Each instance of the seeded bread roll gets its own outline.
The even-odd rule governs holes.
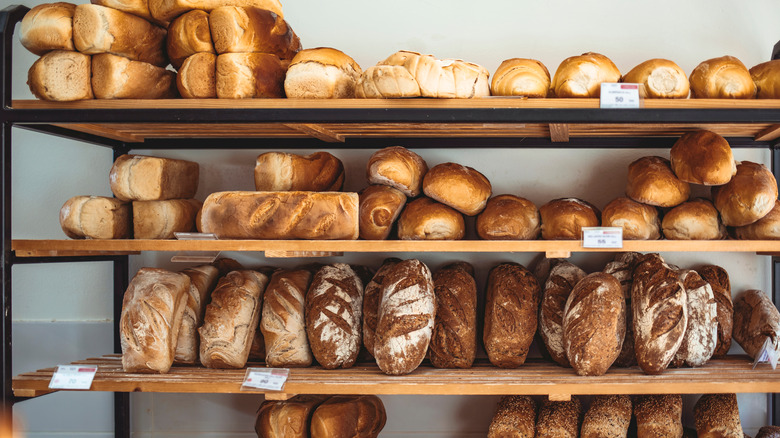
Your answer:
[[[675,207],[664,215],[662,223],[664,238],[674,240],[718,240],[727,238],[726,227],[721,221],[717,210],[710,200],[702,198],[696,198],[690,201],[685,202]]]
[[[368,352],[373,356],[379,308],[382,296],[382,284],[386,275],[391,271],[391,267],[402,260],[395,258],[387,258],[376,272],[370,281],[366,285],[364,289],[363,304],[363,323],[362,328],[363,344]]]
[[[573,395],[570,401],[555,401],[545,400],[540,407],[536,427],[536,438],[577,438],[582,417],[582,411],[581,404],[578,398]]]
[[[777,183],[771,171],[764,165],[743,160],[737,167],[737,171],[734,177],[725,185],[712,188],[712,196],[715,206],[720,213],[724,224],[728,226],[744,226],[755,222],[767,215],[774,207],[778,197],[778,188]]]
[[[585,414],[581,429],[580,438],[625,438],[627,435],[632,416],[632,402],[630,397],[626,395],[602,395],[594,397],[591,406]]]
[[[204,53],[197,53],[185,59],[176,76],[176,82],[178,90],[183,98],[216,98],[216,66],[217,56],[212,53],[202,52]]]
[[[198,53],[208,53],[215,54],[209,23],[209,14],[201,10],[192,10],[178,17],[168,26],[168,30],[166,44],[167,53],[174,68],[179,70],[186,59]]]
[[[740,60],[732,56],[725,56],[702,61],[692,72],[690,76],[691,98],[721,98],[752,99],[756,94],[756,87],[747,68]]]
[[[91,82],[91,57],[77,52],[61,50],[55,50],[45,54],[33,63],[29,70],[27,83],[32,94],[39,99],[49,101],[74,101],[94,98]]]
[[[360,207],[359,205],[360,222],[359,229],[361,238],[367,240],[382,240],[387,239],[392,229],[393,225],[403,209],[406,203],[406,197],[403,193],[396,189],[388,186],[380,185],[371,185],[363,189],[359,194]]]
[[[60,210],[59,220],[62,230],[69,238],[76,239],[123,239],[131,237],[131,219],[130,206],[127,202],[114,198],[94,196],[77,196],[67,200]]]
[[[179,363],[192,364],[197,362],[199,354],[199,338],[198,329],[202,324],[206,306],[212,291],[216,285],[219,277],[219,272],[217,268],[210,265],[202,265],[183,269],[182,273],[190,277],[191,285],[188,291],[188,298],[177,340],[174,362]]]
[[[401,191],[408,197],[417,197],[422,191],[422,185],[423,179],[428,170],[428,166],[421,156],[401,146],[393,146],[376,151],[369,159],[367,166],[367,178],[370,184],[379,184],[391,186]]]
[[[678,350],[673,361],[676,366],[680,366],[684,363],[692,368],[704,365],[712,356],[717,344],[717,307],[711,285],[701,278],[697,272],[692,270],[680,270],[679,276],[686,292],[688,320],[683,341]]]
[[[775,201],[775,205],[771,211],[765,216],[757,221],[751,224],[734,228],[734,235],[737,239],[750,240],[780,240],[780,201]]]
[[[687,200],[690,194],[690,188],[689,184],[678,179],[674,174],[669,160],[656,156],[648,156],[636,160],[629,165],[626,195],[637,202],[662,207],[673,207]]]
[[[722,185],[728,183],[736,173],[736,166],[730,146],[727,140],[721,136],[713,132],[705,130],[697,130],[685,134],[677,140],[670,151],[671,165],[674,172],[679,179],[685,182],[706,185]]]
[[[177,97],[176,78],[176,73],[148,63],[130,60],[124,57],[106,53],[102,53],[92,56],[92,87],[95,97],[99,99],[160,99]]]
[[[195,223],[196,216],[202,205],[200,201],[193,199],[175,199],[162,201],[134,201],[132,206],[133,216],[133,234],[135,239],[173,239],[176,232],[191,232],[196,230]]]
[[[312,355],[307,338],[304,315],[305,309],[305,297],[310,284],[312,275],[308,270],[279,270],[273,273],[265,293],[260,328],[262,332],[265,345],[265,360],[268,367],[305,367],[312,364]]]
[[[288,400],[282,401],[265,400],[260,406],[257,413],[255,428],[258,437],[267,438],[308,438],[312,415],[316,407],[327,398],[323,396],[297,396]]]
[[[75,50],[72,37],[72,20],[76,5],[70,3],[62,2],[39,4],[27,12],[21,22],[20,29],[20,42],[27,50],[39,56],[53,50]]]
[[[679,395],[647,395],[636,397],[634,405],[634,412],[637,424],[637,438],[652,438],[656,437],[675,438],[681,438],[683,435],[682,416],[682,397]]]
[[[634,265],[640,254],[632,252],[627,252],[616,255],[615,259],[607,264],[603,270],[603,272],[613,275],[620,283],[626,302],[626,333],[621,351],[614,363],[614,365],[621,367],[629,367],[637,365],[634,345],[633,322],[633,315],[631,301],[631,289],[633,281],[633,277]]]
[[[464,98],[485,97],[490,95],[489,84],[489,72],[483,67],[473,63],[451,59],[439,60],[432,56],[409,51],[398,51],[378,64],[392,66],[400,66],[407,70],[418,86],[422,97],[443,98]],[[381,91],[384,87],[381,82],[377,82],[374,86],[380,90],[380,94],[388,94]]]
[[[178,16],[193,9],[199,9],[209,12],[219,7],[224,6],[255,7],[268,10],[283,18],[282,6],[279,0],[148,0],[148,4],[151,15],[156,19],[160,21],[169,22]]]
[[[337,157],[327,152],[321,151],[304,156],[290,153],[278,152],[269,152],[259,155],[256,160],[254,172],[255,185],[256,191],[340,191],[343,185],[344,177],[344,165]]]
[[[780,68],[780,60],[774,60],[765,62],[752,67],[749,71],[757,90],[756,97],[758,98],[775,99],[780,98],[780,80],[778,80],[778,72]]]
[[[326,47],[319,47],[299,51],[292,60],[287,72],[284,85],[285,91],[288,98],[312,98],[323,99],[354,98],[357,83],[362,73],[360,66],[350,57],[337,49]]]
[[[514,58],[503,61],[494,73],[491,88],[491,94],[494,96],[517,96],[533,98],[543,98],[547,96],[551,85],[551,79],[548,69],[539,61],[531,59]]]
[[[270,10],[253,7],[226,6],[214,8],[209,15],[209,22],[215,50],[218,54],[227,53],[234,53],[257,52],[274,54],[282,59],[291,60],[302,47],[298,37],[284,19]]]
[[[470,368],[476,356],[477,308],[477,291],[472,267],[466,263],[455,263],[439,269],[433,276],[434,292],[436,305],[435,320],[429,350],[430,361],[433,366],[439,368]]]
[[[193,198],[198,187],[199,171],[199,163],[183,160],[137,155],[125,154],[116,159],[109,174],[111,190],[119,200],[150,201],[185,198],[186,199]]]
[[[732,338],[734,308],[731,296],[730,280],[727,272],[721,267],[713,265],[706,265],[697,270],[701,277],[712,287],[714,298],[716,303],[718,340],[716,348],[713,354],[716,357],[721,357],[726,355],[730,349]]]
[[[601,83],[616,83],[620,81],[621,76],[620,72],[613,62],[605,56],[597,53],[590,52],[567,58],[559,66],[555,73],[552,83],[552,91],[557,98],[595,98],[600,97]]]
[[[398,237],[402,240],[461,240],[465,234],[465,223],[461,213],[445,205],[425,197],[421,197],[406,205],[398,220]]]
[[[539,209],[542,223],[541,228],[542,238],[546,240],[578,240],[582,238],[582,227],[599,227],[601,220],[601,212],[593,205],[585,201],[575,198],[562,198],[550,201],[544,205]]]
[[[449,162],[436,165],[427,172],[423,180],[423,191],[426,196],[451,207],[468,216],[474,216],[483,210],[492,192],[492,186],[485,176],[473,168]]]
[[[484,240],[533,240],[538,238],[540,231],[540,216],[536,205],[527,199],[507,194],[495,196],[489,199],[484,210],[478,215],[476,225],[478,235]]]
[[[685,72],[675,62],[665,59],[651,59],[636,66],[622,77],[621,82],[628,83],[636,83],[644,85],[640,89],[640,96],[647,98],[687,98],[690,90],[690,85]]]
[[[283,84],[288,61],[284,61],[275,55],[264,53],[223,53],[217,57],[216,68],[216,97],[226,99],[259,98],[284,98]]]
[[[488,438],[534,438],[537,413],[538,408],[536,403],[530,396],[503,396],[499,402],[497,409],[490,424],[488,431]]]
[[[605,206],[602,213],[601,224],[602,227],[621,227],[623,230],[623,240],[655,240],[660,238],[660,220],[658,216],[658,212],[655,207],[637,202],[625,197],[621,197],[615,199]]]
[[[380,398],[374,395],[362,395],[358,396],[333,396],[318,406],[312,415],[311,426],[311,438],[374,438],[378,437],[386,422],[387,418],[384,406]]]
[[[539,333],[552,359],[562,366],[569,367],[570,363],[564,347],[563,324],[565,305],[572,291],[579,281],[586,277],[587,273],[578,267],[566,261],[561,261],[552,268],[546,281],[541,301],[539,315]]]
[[[758,357],[767,338],[770,340],[768,348],[775,350],[776,354],[780,354],[780,313],[767,294],[758,290],[747,290],[739,295],[734,302],[734,324],[733,335],[738,344],[754,359]]]
[[[736,394],[705,394],[701,396],[694,406],[694,415],[697,433],[700,438],[743,438],[743,432],[738,409]]]

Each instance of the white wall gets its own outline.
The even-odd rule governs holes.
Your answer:
[[[492,72],[504,58],[537,57],[553,72],[563,58],[591,50],[610,56],[623,73],[643,60],[660,56],[674,60],[688,73],[703,59],[729,54],[739,57],[748,67],[766,60],[779,36],[774,29],[780,14],[780,4],[766,0],[747,2],[697,0],[682,2],[573,1],[522,2],[503,0],[476,3],[463,1],[405,0],[369,3],[349,0],[286,2],[285,15],[305,47],[334,46],[352,55],[364,69],[400,49],[415,50],[441,57],[456,57],[479,63]],[[14,370],[18,373],[111,351],[111,271],[108,263],[19,266],[14,267]],[[627,163],[643,155],[668,153],[664,150],[536,150],[480,149],[477,141],[474,149],[417,149],[430,165],[452,160],[481,170],[494,184],[494,193],[515,193],[541,204],[554,197],[580,196],[601,207],[623,192]],[[14,129],[13,209],[14,238],[64,238],[57,221],[58,208],[72,195],[109,193],[107,176],[111,161],[110,150]],[[133,425],[136,437],[253,437],[253,414],[261,399],[256,396],[133,394]],[[388,410],[388,423],[382,437],[414,436],[459,437],[484,436],[497,397],[383,397]],[[111,395],[61,393],[18,404],[16,410],[31,437],[111,437]],[[214,152],[162,151],[159,155],[191,159],[200,162],[204,176],[198,196],[201,200],[212,190],[251,189],[253,161],[262,150]],[[677,254],[664,255],[681,266],[718,262],[731,273],[735,293],[747,288],[769,289],[769,258],[743,254]],[[488,267],[507,259],[528,264],[533,254],[403,254],[399,257],[418,257],[435,268],[452,259],[468,259],[478,268],[478,284],[483,287]],[[334,150],[347,166],[346,190],[358,190],[364,186],[363,168],[371,151]],[[766,421],[765,396],[739,395],[743,421],[750,435]],[[14,50],[14,98],[32,98],[25,85],[26,71],[35,58],[16,43]],[[151,254],[133,258],[131,270],[143,266],[173,266],[168,260],[171,254]],[[230,254],[249,264],[294,265],[296,260],[264,260],[260,254]],[[573,260],[589,270],[600,269],[608,255],[575,255]],[[739,149],[736,158],[769,163],[766,151]],[[350,255],[338,260],[379,263],[383,255]],[[687,408],[696,397],[686,397]]]

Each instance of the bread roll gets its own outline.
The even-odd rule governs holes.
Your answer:
[[[760,428],[755,438],[780,438],[780,426],[774,426],[770,425],[766,426]]]
[[[305,297],[310,284],[312,275],[308,270],[279,270],[273,273],[265,293],[260,327],[265,343],[265,357],[266,365],[270,367],[305,367],[312,364],[312,355],[306,335],[306,328],[304,316],[305,306]]]
[[[533,59],[512,58],[503,61],[494,73],[491,85],[491,94],[494,96],[516,96],[534,98],[543,98],[547,96],[551,85],[551,79],[548,69],[539,61]]]
[[[674,240],[714,240],[725,239],[727,235],[726,228],[721,221],[717,210],[710,200],[702,198],[694,198],[675,207],[664,215],[662,223],[664,238]]]
[[[780,240],[780,201],[775,201],[775,205],[771,211],[765,216],[754,223],[734,228],[734,234],[737,239],[750,240]]]
[[[644,85],[640,89],[640,96],[646,98],[687,98],[690,90],[690,85],[685,72],[675,62],[665,59],[651,59],[636,66],[622,77],[621,82],[628,83],[636,83]]]
[[[116,159],[110,171],[109,177],[111,189],[115,196],[122,200],[145,201],[152,201],[183,198],[193,198],[197,190],[199,177],[199,164],[190,161],[167,158],[125,154]]]
[[[202,203],[194,199],[176,199],[161,201],[134,201],[132,210],[133,214],[134,239],[173,239],[176,232],[191,232],[196,230],[195,219]]]
[[[728,226],[744,226],[755,222],[767,215],[774,207],[778,197],[778,187],[774,176],[764,165],[747,161],[743,161],[738,165],[736,174],[728,184],[712,188],[712,196],[715,206],[720,213],[724,224]]]
[[[559,364],[566,367],[571,366],[564,346],[563,324],[565,305],[574,287],[588,274],[578,267],[566,261],[561,261],[552,268],[545,283],[539,311],[539,333],[552,359]]]
[[[217,56],[212,53],[201,52],[193,55],[184,60],[176,76],[176,83],[179,92],[183,98],[216,98],[216,66]]]
[[[209,12],[219,7],[224,6],[255,7],[268,10],[283,18],[282,6],[279,0],[148,0],[148,4],[151,15],[157,20],[168,22],[181,14],[193,9],[199,9]]]
[[[387,258],[369,282],[365,284],[363,299],[363,323],[362,328],[363,340],[363,344],[368,352],[373,356],[379,308],[382,297],[382,284],[387,273],[391,271],[391,267],[402,260],[395,258]]]
[[[409,51],[397,51],[379,64],[397,66],[402,66],[410,73],[419,86],[421,97],[444,98],[464,98],[485,97],[490,95],[489,84],[489,72],[483,67],[476,64],[463,61],[450,59],[440,60],[432,56]]]
[[[732,337],[734,308],[731,296],[730,280],[727,272],[721,267],[714,265],[706,265],[697,270],[701,277],[712,287],[714,298],[716,303],[718,340],[716,348],[713,355],[717,357],[726,355],[730,349]]]
[[[701,396],[694,406],[694,415],[697,433],[699,437],[706,438],[743,438],[743,432],[738,409],[736,394],[705,394]]]
[[[476,227],[479,237],[486,240],[533,240],[538,238],[540,231],[540,219],[539,212],[535,204],[524,198],[505,194],[495,196],[489,199],[484,210],[477,216]]]
[[[537,318],[540,296],[540,288],[535,276],[521,265],[514,263],[502,263],[490,270],[487,283],[483,339],[488,358],[493,365],[503,368],[516,368],[524,363],[537,328]]]
[[[567,58],[559,66],[555,73],[552,83],[552,91],[557,98],[600,98],[601,83],[616,83],[620,81],[621,76],[620,72],[613,62],[605,56],[597,53],[590,52]]]
[[[311,438],[376,438],[384,427],[387,418],[384,406],[380,398],[374,395],[367,395],[345,396],[333,396],[317,407],[312,416],[311,425]]]
[[[292,60],[288,69],[284,83],[285,93],[288,98],[310,98],[323,99],[354,98],[356,85],[362,73],[360,66],[350,57],[337,49],[326,47],[319,47],[299,51]]]
[[[363,189],[359,194],[359,218],[360,222],[359,226],[360,238],[367,240],[383,240],[387,238],[391,231],[393,225],[406,203],[406,197],[403,193],[396,189],[388,186],[380,185],[371,185]]]
[[[687,200],[690,194],[690,188],[689,184],[678,179],[674,174],[669,160],[656,156],[648,156],[636,160],[629,165],[626,195],[637,202],[662,207],[673,207]]]
[[[226,99],[259,98],[280,98],[284,97],[283,83],[287,64],[275,55],[264,53],[225,53],[217,56],[216,69],[216,97]]]
[[[62,230],[69,238],[76,239],[121,239],[130,238],[131,224],[130,207],[128,203],[115,198],[95,196],[77,196],[67,200],[60,209],[59,219]]]
[[[764,292],[757,290],[748,290],[738,295],[734,302],[734,316],[733,337],[751,358],[757,359],[766,340],[770,339],[769,349],[773,349],[776,354],[780,354],[780,313],[770,299]]]
[[[758,98],[775,99],[780,98],[780,80],[778,80],[778,69],[780,69],[780,60],[774,60],[765,62],[752,67],[749,71],[757,90],[756,97]]]
[[[539,209],[542,223],[541,228],[542,238],[546,240],[578,240],[582,238],[582,227],[599,227],[601,212],[593,205],[585,201],[575,198],[560,198],[548,202]]]
[[[160,21],[151,16],[148,5],[148,0],[91,0],[91,3],[112,8],[138,16],[159,25],[164,28],[168,27],[168,21]]]
[[[620,353],[613,364],[620,367],[629,367],[637,365],[635,349],[634,350],[633,316],[631,301],[631,290],[633,282],[633,276],[634,266],[640,254],[631,252],[617,254],[614,260],[608,263],[602,271],[612,275],[620,282],[623,293],[626,300],[626,332],[622,348]]]
[[[91,57],[77,52],[59,50],[55,50],[47,53],[33,63],[29,70],[27,83],[32,94],[38,99],[50,101],[73,101],[94,98],[91,82]]]
[[[201,265],[185,269],[181,272],[190,278],[191,285],[188,291],[188,297],[177,340],[174,361],[176,363],[192,364],[197,362],[199,355],[199,338],[198,329],[202,324],[207,302],[219,278],[219,272],[216,267],[209,265]]]
[[[427,172],[423,180],[423,191],[426,196],[451,207],[468,216],[474,216],[483,210],[492,193],[492,186],[486,177],[475,169],[455,163],[449,162],[436,165]]]
[[[578,398],[572,396],[571,400],[567,401],[555,401],[545,400],[540,407],[536,427],[536,438],[577,438],[579,435],[579,427],[582,416],[582,411],[581,404]]]
[[[591,406],[585,414],[581,429],[580,438],[625,438],[627,435],[632,416],[632,402],[630,397],[626,395],[600,395],[594,397]]]
[[[259,155],[256,160],[254,172],[255,185],[256,191],[340,191],[343,185],[344,177],[344,165],[338,158],[327,152],[320,151],[304,156],[290,153],[278,152],[269,152]]]
[[[615,199],[605,206],[602,213],[601,221],[601,227],[621,227],[623,230],[623,240],[655,240],[660,238],[660,220],[658,215],[658,211],[655,207],[637,202],[625,197],[620,197]]]
[[[488,438],[534,438],[535,434],[535,427],[538,407],[536,403],[530,396],[503,396],[499,402],[496,412],[491,421],[488,431]]]
[[[382,296],[377,317],[377,326],[375,335],[374,356],[379,367],[385,373],[391,375],[401,375],[410,373],[416,369],[425,357],[431,340],[436,314],[436,300],[431,272],[425,264],[416,259],[409,259],[398,263],[390,267],[382,282]]]
[[[247,192],[236,191],[212,193],[205,199],[200,220],[200,232],[216,234],[220,239],[282,239],[353,240],[358,238],[358,195],[354,193],[330,192]]]
[[[274,12],[264,9],[253,7],[226,6],[214,8],[209,15],[209,22],[215,50],[218,54],[229,53],[257,52],[274,54],[282,59],[291,60],[301,48],[300,40],[284,19]]]
[[[176,73],[148,63],[130,60],[126,58],[106,53],[102,53],[92,56],[92,87],[95,97],[99,99],[160,99],[177,97],[176,78]]]
[[[123,298],[119,330],[122,353],[122,365],[125,372],[167,373],[173,363],[177,339],[186,305],[190,286],[190,279],[187,275],[156,268],[141,268],[130,282]]]
[[[209,14],[201,10],[192,10],[176,18],[168,27],[166,46],[168,56],[173,67],[179,70],[185,60],[189,57],[198,53],[216,53],[213,44],[209,23]]]
[[[670,152],[672,170],[679,179],[685,182],[706,185],[722,185],[728,183],[736,173],[736,166],[730,146],[727,140],[721,136],[713,132],[705,130],[698,130],[685,134],[676,141]]]
[[[634,412],[637,424],[637,438],[653,438],[657,437],[676,438],[681,438],[683,435],[682,416],[682,396],[669,394],[667,395],[647,395],[636,397],[634,405]]]
[[[465,234],[465,223],[462,215],[454,209],[425,197],[421,197],[407,204],[398,221],[398,237],[402,240],[461,240]]]
[[[394,65],[377,65],[368,68],[361,74],[357,81],[355,89],[355,97],[360,98],[402,98],[421,97],[420,87],[411,73],[402,66]]]
[[[260,406],[257,413],[255,428],[258,437],[267,438],[308,438],[312,415],[316,407],[327,398],[323,396],[297,396],[288,400],[280,401],[265,400]]]
[[[75,50],[72,35],[72,20],[75,9],[75,4],[63,2],[56,2],[37,5],[28,11],[21,21],[19,38],[22,45],[31,52],[40,56],[52,50]]]
[[[428,170],[428,166],[421,156],[401,146],[393,146],[376,151],[369,159],[367,166],[367,178],[370,184],[379,184],[391,186],[403,192],[406,196],[415,197],[421,193],[423,179]]]
[[[756,87],[747,68],[740,60],[732,56],[725,56],[702,61],[692,72],[690,76],[691,98],[735,98],[739,99],[754,98],[756,94]]]
[[[675,355],[674,362],[676,366],[680,366],[684,363],[691,367],[703,366],[712,356],[717,344],[717,307],[711,285],[701,278],[697,272],[692,270],[680,270],[679,276],[686,292],[688,321],[683,341]]]
[[[470,368],[476,356],[477,308],[477,291],[472,267],[466,263],[455,263],[444,267],[438,270],[433,277],[436,308],[434,325],[429,350],[430,359],[433,366],[439,368]]]

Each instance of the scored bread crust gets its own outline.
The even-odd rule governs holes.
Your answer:
[[[181,272],[189,277],[191,282],[186,305],[177,339],[174,363],[184,363],[191,364],[197,362],[199,354],[199,339],[198,329],[202,323],[207,302],[219,278],[219,272],[216,267],[209,265],[201,265],[185,269]]]
[[[313,358],[306,334],[306,326],[304,317],[305,307],[304,301],[312,276],[309,270],[279,270],[273,273],[268,286],[264,294],[264,301],[260,326],[265,343],[265,360],[268,367],[305,367],[311,365]]]
[[[473,275],[473,267],[466,263],[454,263],[439,269],[433,276],[436,311],[435,320],[429,350],[431,363],[434,367],[443,368],[470,368],[475,358],[476,353],[477,309],[477,292],[476,285]]]
[[[37,5],[28,11],[23,18],[20,25],[20,43],[31,52],[40,56],[52,50],[75,50],[73,39],[73,28],[72,21],[76,6],[70,3],[62,2]]]

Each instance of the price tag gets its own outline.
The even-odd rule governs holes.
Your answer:
[[[622,83],[602,83],[600,94],[600,108],[640,108],[640,103],[639,90],[640,84]]]
[[[59,365],[49,384],[49,389],[76,389],[89,390],[98,368],[97,366],[69,365]]]
[[[172,262],[212,263],[219,256],[220,252],[218,251],[178,251],[171,259]],[[211,233],[174,232],[174,235],[177,240],[195,240],[199,241],[208,240],[217,240],[217,236]]]
[[[281,391],[285,384],[289,374],[289,369],[283,368],[248,368],[240,390],[249,391],[259,389]]]
[[[778,352],[775,348],[770,338],[767,337],[753,364],[752,368],[755,369],[759,363],[769,363],[772,367],[773,370],[775,370],[777,366],[778,360]]]
[[[622,227],[582,227],[582,248],[622,248],[623,246]]]

